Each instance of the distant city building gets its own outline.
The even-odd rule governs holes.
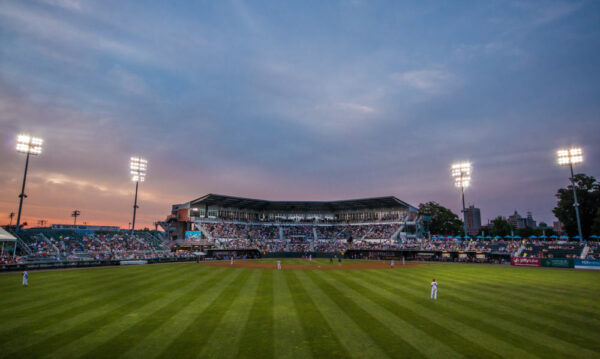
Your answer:
[[[558,234],[562,234],[564,233],[563,228],[563,224],[559,221],[554,221],[553,224],[553,228]]]
[[[511,225],[514,229],[522,229],[527,227],[532,228],[537,228],[536,222],[533,218],[531,212],[527,212],[527,217],[522,217],[516,210],[513,215],[509,216],[507,220]]]
[[[481,228],[481,213],[479,208],[476,208],[472,205],[465,209],[465,218],[467,230],[468,234],[473,236],[478,234]]]

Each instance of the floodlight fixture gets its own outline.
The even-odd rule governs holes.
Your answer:
[[[463,188],[469,187],[471,179],[471,171],[472,167],[470,162],[459,162],[461,163],[456,163],[451,166],[451,173],[456,187]]]
[[[561,149],[557,151],[557,160],[559,165],[564,166],[569,166],[571,175],[570,179],[572,187],[574,198],[574,204],[578,229],[579,237],[579,241],[583,240],[582,230],[580,217],[579,210],[579,206],[575,184],[573,165],[578,164],[583,162],[583,152],[581,148],[577,147],[573,147],[569,149]]]
[[[43,139],[24,134],[22,134],[17,136],[17,143],[16,148],[17,152],[22,153],[36,155],[40,155],[42,152]]]
[[[130,168],[131,180],[134,182],[144,182],[147,170],[147,160],[140,157],[130,157]]]
[[[583,159],[582,148],[572,148],[570,149],[562,149],[557,151],[557,156],[558,164],[563,166],[582,163]]]

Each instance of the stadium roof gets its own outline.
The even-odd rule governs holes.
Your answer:
[[[392,196],[371,198],[333,201],[272,201],[237,197],[215,194],[208,194],[190,202],[191,207],[217,206],[227,208],[247,209],[261,211],[278,211],[285,212],[289,211],[316,212],[332,212],[348,210],[375,209],[380,208],[392,208],[399,207],[413,209],[417,208]]]

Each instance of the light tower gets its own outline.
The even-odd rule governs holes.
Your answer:
[[[572,186],[574,198],[574,204],[575,210],[578,229],[579,239],[581,242],[583,239],[582,231],[579,212],[578,206],[579,207],[575,185],[573,166],[575,164],[582,163],[583,161],[582,148],[572,148],[570,149],[562,149],[557,151],[557,156],[558,164],[562,166],[569,166],[571,175],[570,179]]]
[[[461,189],[463,218],[464,236],[467,237],[466,215],[464,189],[470,185],[471,177],[471,163],[467,162],[459,162],[461,163],[456,163],[451,166],[451,173],[454,180],[455,186]]]
[[[19,196],[19,207],[17,217],[16,228],[16,232],[19,232],[20,228],[20,223],[23,201],[27,197],[24,192],[25,190],[26,178],[27,174],[30,155],[40,155],[42,152],[42,148],[43,140],[40,138],[34,137],[27,135],[21,134],[23,135],[18,135],[17,140],[16,150],[17,152],[26,154],[26,160],[21,192]]]
[[[134,201],[133,212],[133,219],[131,223],[131,234],[135,233],[134,232],[137,206],[137,202],[138,190],[139,182],[144,182],[146,174],[147,168],[147,161],[140,157],[130,157],[130,168],[131,180],[136,183],[135,197]]]
[[[76,221],[77,217],[81,215],[81,212],[79,210],[76,209],[72,212],[71,216],[74,217],[74,226],[76,226]]]

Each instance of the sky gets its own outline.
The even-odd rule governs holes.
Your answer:
[[[125,1],[47,0],[43,1],[0,1],[0,223],[8,222],[8,213],[17,211],[25,157],[15,151],[16,135],[26,133],[44,138],[44,152],[30,161],[23,218],[31,224],[42,218],[51,223],[72,223],[71,211],[80,209],[79,223],[127,225],[131,218],[135,185],[129,180],[129,156],[140,155],[149,160],[147,180],[140,187],[137,227],[150,226],[170,213],[171,206],[211,193],[275,200],[331,200],[393,195],[413,205],[434,200],[460,214],[460,191],[453,186],[449,168],[453,162],[467,160],[473,163],[472,185],[466,190],[466,202],[482,209],[482,221],[529,210],[537,220],[552,223],[556,189],[568,185],[569,169],[556,165],[555,150],[575,145],[583,148],[585,162],[575,170],[600,178],[600,2],[596,1],[259,1]]]

